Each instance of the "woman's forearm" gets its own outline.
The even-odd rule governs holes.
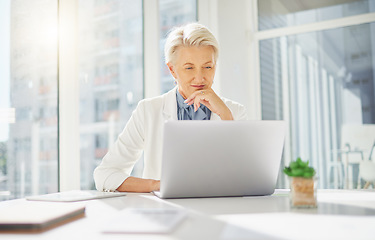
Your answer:
[[[226,112],[225,110],[225,113],[221,114],[219,114],[220,118],[223,120],[234,120],[233,116],[230,110],[229,109],[228,107]]]
[[[160,190],[160,180],[146,179],[134,177],[128,177],[117,189],[117,191],[124,192],[149,192],[156,191]]]

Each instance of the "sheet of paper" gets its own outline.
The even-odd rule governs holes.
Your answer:
[[[27,200],[38,201],[45,201],[66,202],[83,201],[87,200],[98,199],[116,197],[126,196],[126,193],[120,192],[102,192],[94,190],[71,190],[73,191],[68,191],[48,194],[26,197]]]
[[[106,233],[168,233],[172,231],[186,216],[186,211],[180,209],[160,208],[162,209],[148,208],[130,208],[121,211],[108,222],[104,227],[102,231]]]

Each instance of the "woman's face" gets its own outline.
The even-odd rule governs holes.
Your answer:
[[[216,67],[214,60],[214,51],[212,46],[194,46],[190,47],[179,47],[176,52],[175,58],[173,63],[167,63],[168,66],[171,73],[176,80],[178,85],[178,89],[180,93],[185,99],[190,96],[193,92],[201,90],[210,89],[213,83]]]

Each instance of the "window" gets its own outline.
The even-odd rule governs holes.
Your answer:
[[[160,36],[161,76],[161,88],[162,94],[170,90],[174,87],[174,80],[170,73],[168,68],[165,63],[164,54],[164,47],[167,36],[170,30],[175,26],[183,25],[184,24],[197,21],[197,17],[196,0],[159,0],[160,16]]]
[[[364,134],[351,135],[348,139],[347,129],[356,126],[375,126],[375,77],[374,68],[375,58],[374,54],[375,46],[375,22],[370,22],[325,30],[311,31],[307,33],[290,34],[259,40],[262,111],[262,119],[285,119],[290,125],[290,139],[288,156],[292,159],[299,157],[310,162],[317,169],[320,188],[357,188],[360,183],[358,176],[359,172],[358,167],[361,160],[368,159],[375,137]],[[267,11],[273,12],[272,6],[259,5],[259,29],[269,26],[278,27],[324,20],[323,16],[341,17],[375,11],[375,1],[341,1],[345,4],[336,5],[336,1],[325,1],[329,7],[308,10],[315,13],[320,18],[311,18],[311,14],[297,11],[285,13],[283,18],[275,14],[266,18],[263,14]],[[298,1],[273,1],[273,3],[284,4],[287,9]],[[356,138],[364,144],[354,143]],[[348,162],[344,161],[349,151]],[[285,184],[281,178],[279,184]]]
[[[80,91],[80,133],[81,189],[94,189],[93,172],[125,126],[138,101],[143,98],[143,29],[142,0],[99,0],[95,1],[87,0],[80,0],[78,9],[79,37],[79,69]]]
[[[340,18],[373,12],[375,11],[375,9],[370,6],[374,4],[374,0],[343,0],[335,1],[331,0],[327,1],[293,0],[263,0],[258,2],[259,30],[264,30],[299,25]]]
[[[0,104],[0,200],[24,197],[28,195],[56,192],[58,188],[57,103],[57,1],[24,0],[2,0],[0,4]]]
[[[141,0],[82,0],[76,1],[12,0],[1,0],[0,5],[0,183],[0,200],[54,192],[62,188],[67,189],[77,186],[79,178],[81,189],[94,189],[93,172],[125,126],[138,102],[144,98],[143,8],[145,3]],[[163,40],[169,27],[197,20],[196,1],[160,1],[160,10],[162,38],[158,43],[164,48]],[[66,128],[72,132],[79,128],[80,140],[80,158],[75,150],[69,157],[65,154],[62,158],[71,160],[59,162],[59,147],[69,149],[72,137],[61,134],[68,132]],[[78,94],[71,94],[76,97],[69,98],[71,84],[75,85],[79,81],[79,101],[65,99],[75,99]],[[71,30],[70,38],[60,35],[59,46],[57,35],[58,14],[60,19],[60,34]],[[80,173],[69,173],[70,167],[80,160]],[[133,170],[133,175],[141,177],[142,159]],[[166,91],[173,87],[173,80],[169,79],[162,91]],[[74,56],[77,56],[77,78],[72,77],[76,66]],[[66,114],[66,110],[74,107],[73,114]],[[75,40],[77,45],[69,49]],[[73,121],[79,118],[79,126]],[[74,28],[69,28],[69,24],[74,24]],[[60,129],[60,147],[58,138]],[[164,76],[170,76],[168,71]],[[71,92],[77,92],[75,87]],[[59,81],[58,75],[63,76]]]

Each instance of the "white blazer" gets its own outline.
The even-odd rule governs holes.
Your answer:
[[[143,178],[152,179],[160,179],[161,173],[162,151],[162,141],[163,125],[166,120],[178,120],[176,95],[177,87],[160,96],[140,101],[137,107],[113,146],[109,150],[102,160],[100,164],[94,171],[94,178],[97,190],[102,191],[114,191],[129,177],[136,162],[144,151],[144,163]],[[224,102],[231,111],[235,120],[246,120],[247,116],[244,106],[230,100],[222,98]],[[217,114],[211,113],[211,120],[221,120]]]

